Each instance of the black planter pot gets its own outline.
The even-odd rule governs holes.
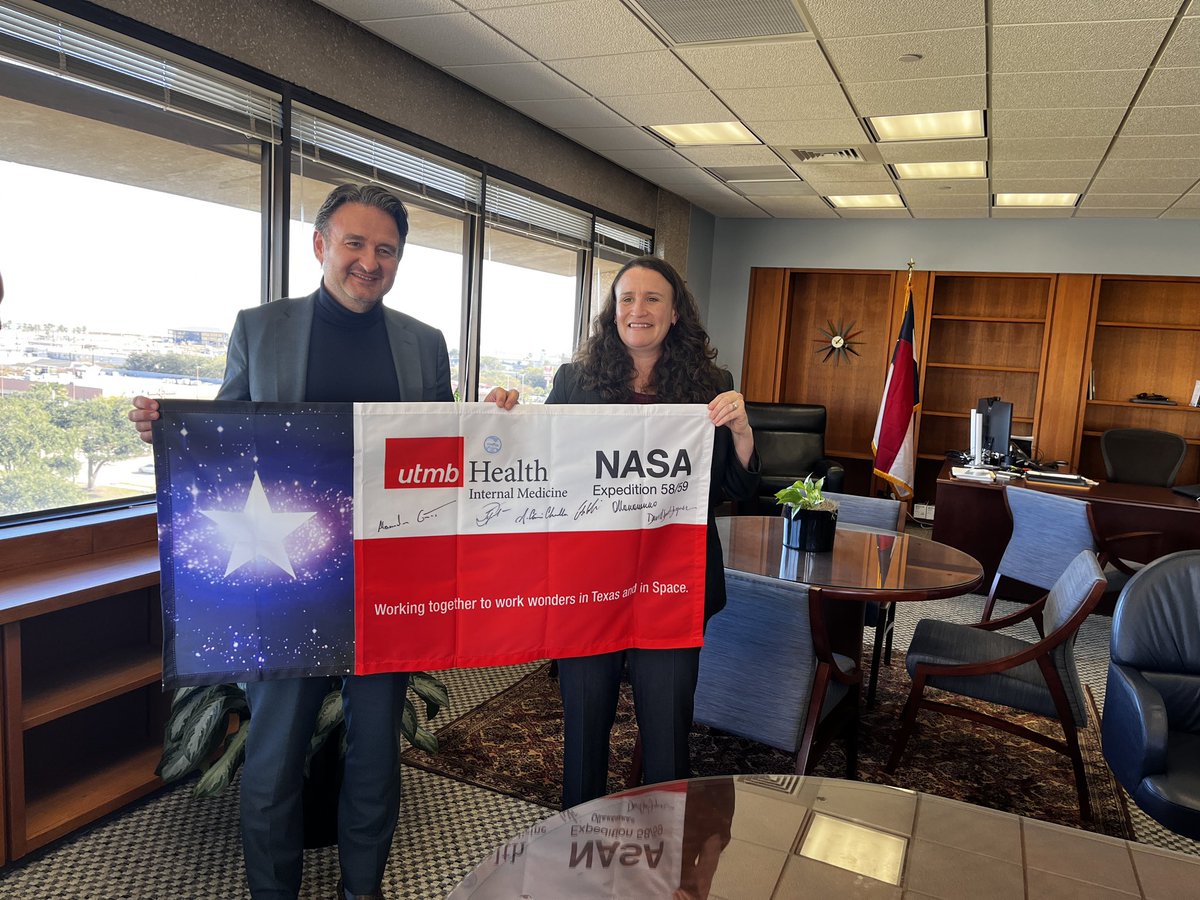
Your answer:
[[[344,727],[344,722],[332,731],[325,742],[312,758],[309,773],[304,780],[302,799],[304,847],[310,849],[336,845],[338,840],[337,827],[337,810],[344,769],[340,752]]]
[[[786,511],[783,517],[784,521],[783,543],[788,548],[809,552],[827,552],[833,549],[837,517],[837,510],[814,510],[798,509]]]

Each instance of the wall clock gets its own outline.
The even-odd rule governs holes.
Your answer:
[[[821,345],[815,352],[824,355],[821,362],[828,362],[832,357],[836,367],[844,359],[848,364],[852,361],[850,355],[861,356],[854,348],[864,342],[852,340],[863,332],[854,330],[855,322],[851,321],[848,325],[841,321],[836,326],[830,319],[827,323],[828,327],[820,329],[824,337],[813,341]]]

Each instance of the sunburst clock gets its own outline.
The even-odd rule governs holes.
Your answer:
[[[821,345],[815,352],[824,355],[821,362],[828,362],[832,357],[837,367],[843,359],[850,363],[850,355],[861,356],[853,347],[864,342],[852,340],[862,333],[862,329],[854,331],[855,322],[851,321],[848,325],[840,321],[836,327],[830,319],[827,328],[820,329],[824,337],[813,341]]]

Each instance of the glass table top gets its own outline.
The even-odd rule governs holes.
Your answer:
[[[717,518],[717,527],[723,549],[726,569],[748,575],[837,588],[849,588],[866,593],[909,592],[916,594],[912,599],[929,599],[968,592],[982,580],[982,568],[976,560],[960,550],[927,539],[848,524],[838,523],[832,552],[801,552],[783,546],[783,519],[779,516],[739,516]]]

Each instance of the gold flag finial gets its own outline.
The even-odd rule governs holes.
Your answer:
[[[911,285],[915,263],[914,259],[910,257],[907,266],[908,270],[907,281],[909,285]]]

